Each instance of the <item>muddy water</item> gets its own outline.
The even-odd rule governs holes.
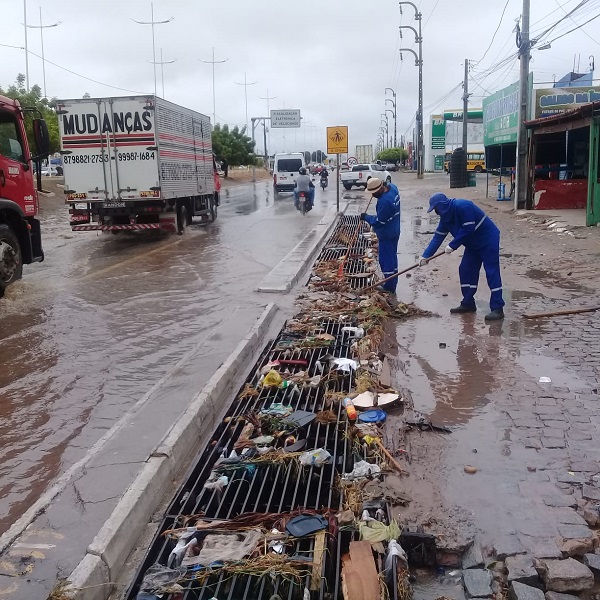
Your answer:
[[[253,292],[257,282],[313,227],[335,200],[334,192],[317,193],[315,210],[303,219],[295,210],[289,195],[274,198],[269,184],[225,189],[216,223],[192,225],[184,236],[134,235],[122,237],[70,232],[65,206],[57,199],[44,199],[41,214],[46,255],[45,263],[26,267],[24,279],[10,288],[0,306],[0,446],[4,455],[0,468],[0,532],[4,531],[62,472],[78,459],[186,353],[198,346],[206,361],[198,360],[198,371],[177,389],[178,398],[189,398],[213,373],[201,371],[203,366],[221,362],[243,336],[268,300]],[[166,399],[163,417],[166,425],[177,417]]]

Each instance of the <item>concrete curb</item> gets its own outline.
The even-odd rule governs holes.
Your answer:
[[[248,361],[263,347],[271,324],[277,311],[277,305],[270,303],[241,342],[214,374],[151,454],[142,470],[124,494],[111,515],[89,546],[86,555],[68,578],[70,584],[67,593],[78,600],[106,600],[112,591],[113,585],[138,540],[135,533],[147,525],[172,481],[181,470],[190,454],[197,451],[206,440],[205,436],[214,430],[228,408],[227,402],[223,402],[223,396],[247,365]]]
[[[337,212],[332,206],[318,224],[266,275],[257,288],[257,292],[268,293],[288,293],[301,277],[306,268],[313,260],[322,243],[330,234],[337,222]],[[350,204],[346,202],[340,209],[340,214],[344,214]]]

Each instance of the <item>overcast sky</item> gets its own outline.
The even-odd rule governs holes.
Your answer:
[[[296,3],[289,0],[154,0],[155,20],[174,19],[155,27],[157,55],[162,47],[164,60],[177,60],[164,66],[165,98],[213,117],[212,68],[200,60],[211,60],[214,45],[216,60],[229,59],[216,67],[216,122],[245,125],[244,87],[234,82],[258,82],[248,87],[248,116],[265,116],[269,91],[271,108],[300,108],[305,126],[296,130],[271,132],[271,151],[325,148],[325,126],[349,125],[350,146],[375,142],[385,107],[384,88],[391,87],[397,91],[398,135],[411,132],[418,96],[418,71],[412,55],[406,52],[399,61],[400,47],[415,48],[413,32],[405,29],[399,39],[399,24],[416,26],[413,8],[405,5],[401,16],[397,0],[305,0]],[[46,25],[61,21],[59,27],[44,29],[45,58],[99,84],[46,63],[47,96],[62,98],[81,97],[86,92],[94,96],[126,95],[131,92],[153,93],[154,87],[151,27],[134,23],[132,19],[150,21],[150,2],[145,0],[27,0],[28,24],[39,25],[39,6]],[[516,54],[514,27],[522,9],[522,0],[414,0],[423,16],[424,94],[425,118],[446,108],[460,107],[465,57],[473,61],[470,84],[471,106],[480,106],[482,97],[518,79],[517,57],[494,68],[501,60]],[[553,42],[550,50],[533,50],[532,68],[536,82],[557,80],[572,69],[575,55],[581,72],[590,71],[590,54],[600,56],[600,18]],[[536,36],[561,19],[583,0],[531,0],[532,33]],[[3,10],[2,44],[24,46],[23,0],[0,0]],[[25,69],[25,51],[0,46],[0,85],[6,87]],[[584,5],[542,38],[548,42],[600,13],[600,0],[584,0]],[[29,29],[30,71],[30,83],[43,84],[39,29]],[[159,66],[158,91],[162,96]],[[258,147],[262,152],[262,130]]]

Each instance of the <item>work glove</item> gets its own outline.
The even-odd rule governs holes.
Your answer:
[[[450,246],[451,245],[447,245],[444,250],[446,254],[451,254],[454,250],[455,249]]]
[[[366,220],[367,213],[362,212],[360,216],[360,220]]]
[[[424,266],[429,262],[427,258],[422,257],[419,262],[419,266]]]

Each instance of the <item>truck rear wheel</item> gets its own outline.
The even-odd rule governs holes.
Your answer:
[[[349,191],[350,189],[351,191],[352,185],[350,184],[344,184],[346,183],[343,184],[345,189]]]
[[[0,288],[4,288],[21,278],[23,265],[21,249],[17,238],[8,225],[4,224],[0,224]]]
[[[214,197],[211,204],[211,220],[214,222],[216,220],[218,213],[218,203]]]

